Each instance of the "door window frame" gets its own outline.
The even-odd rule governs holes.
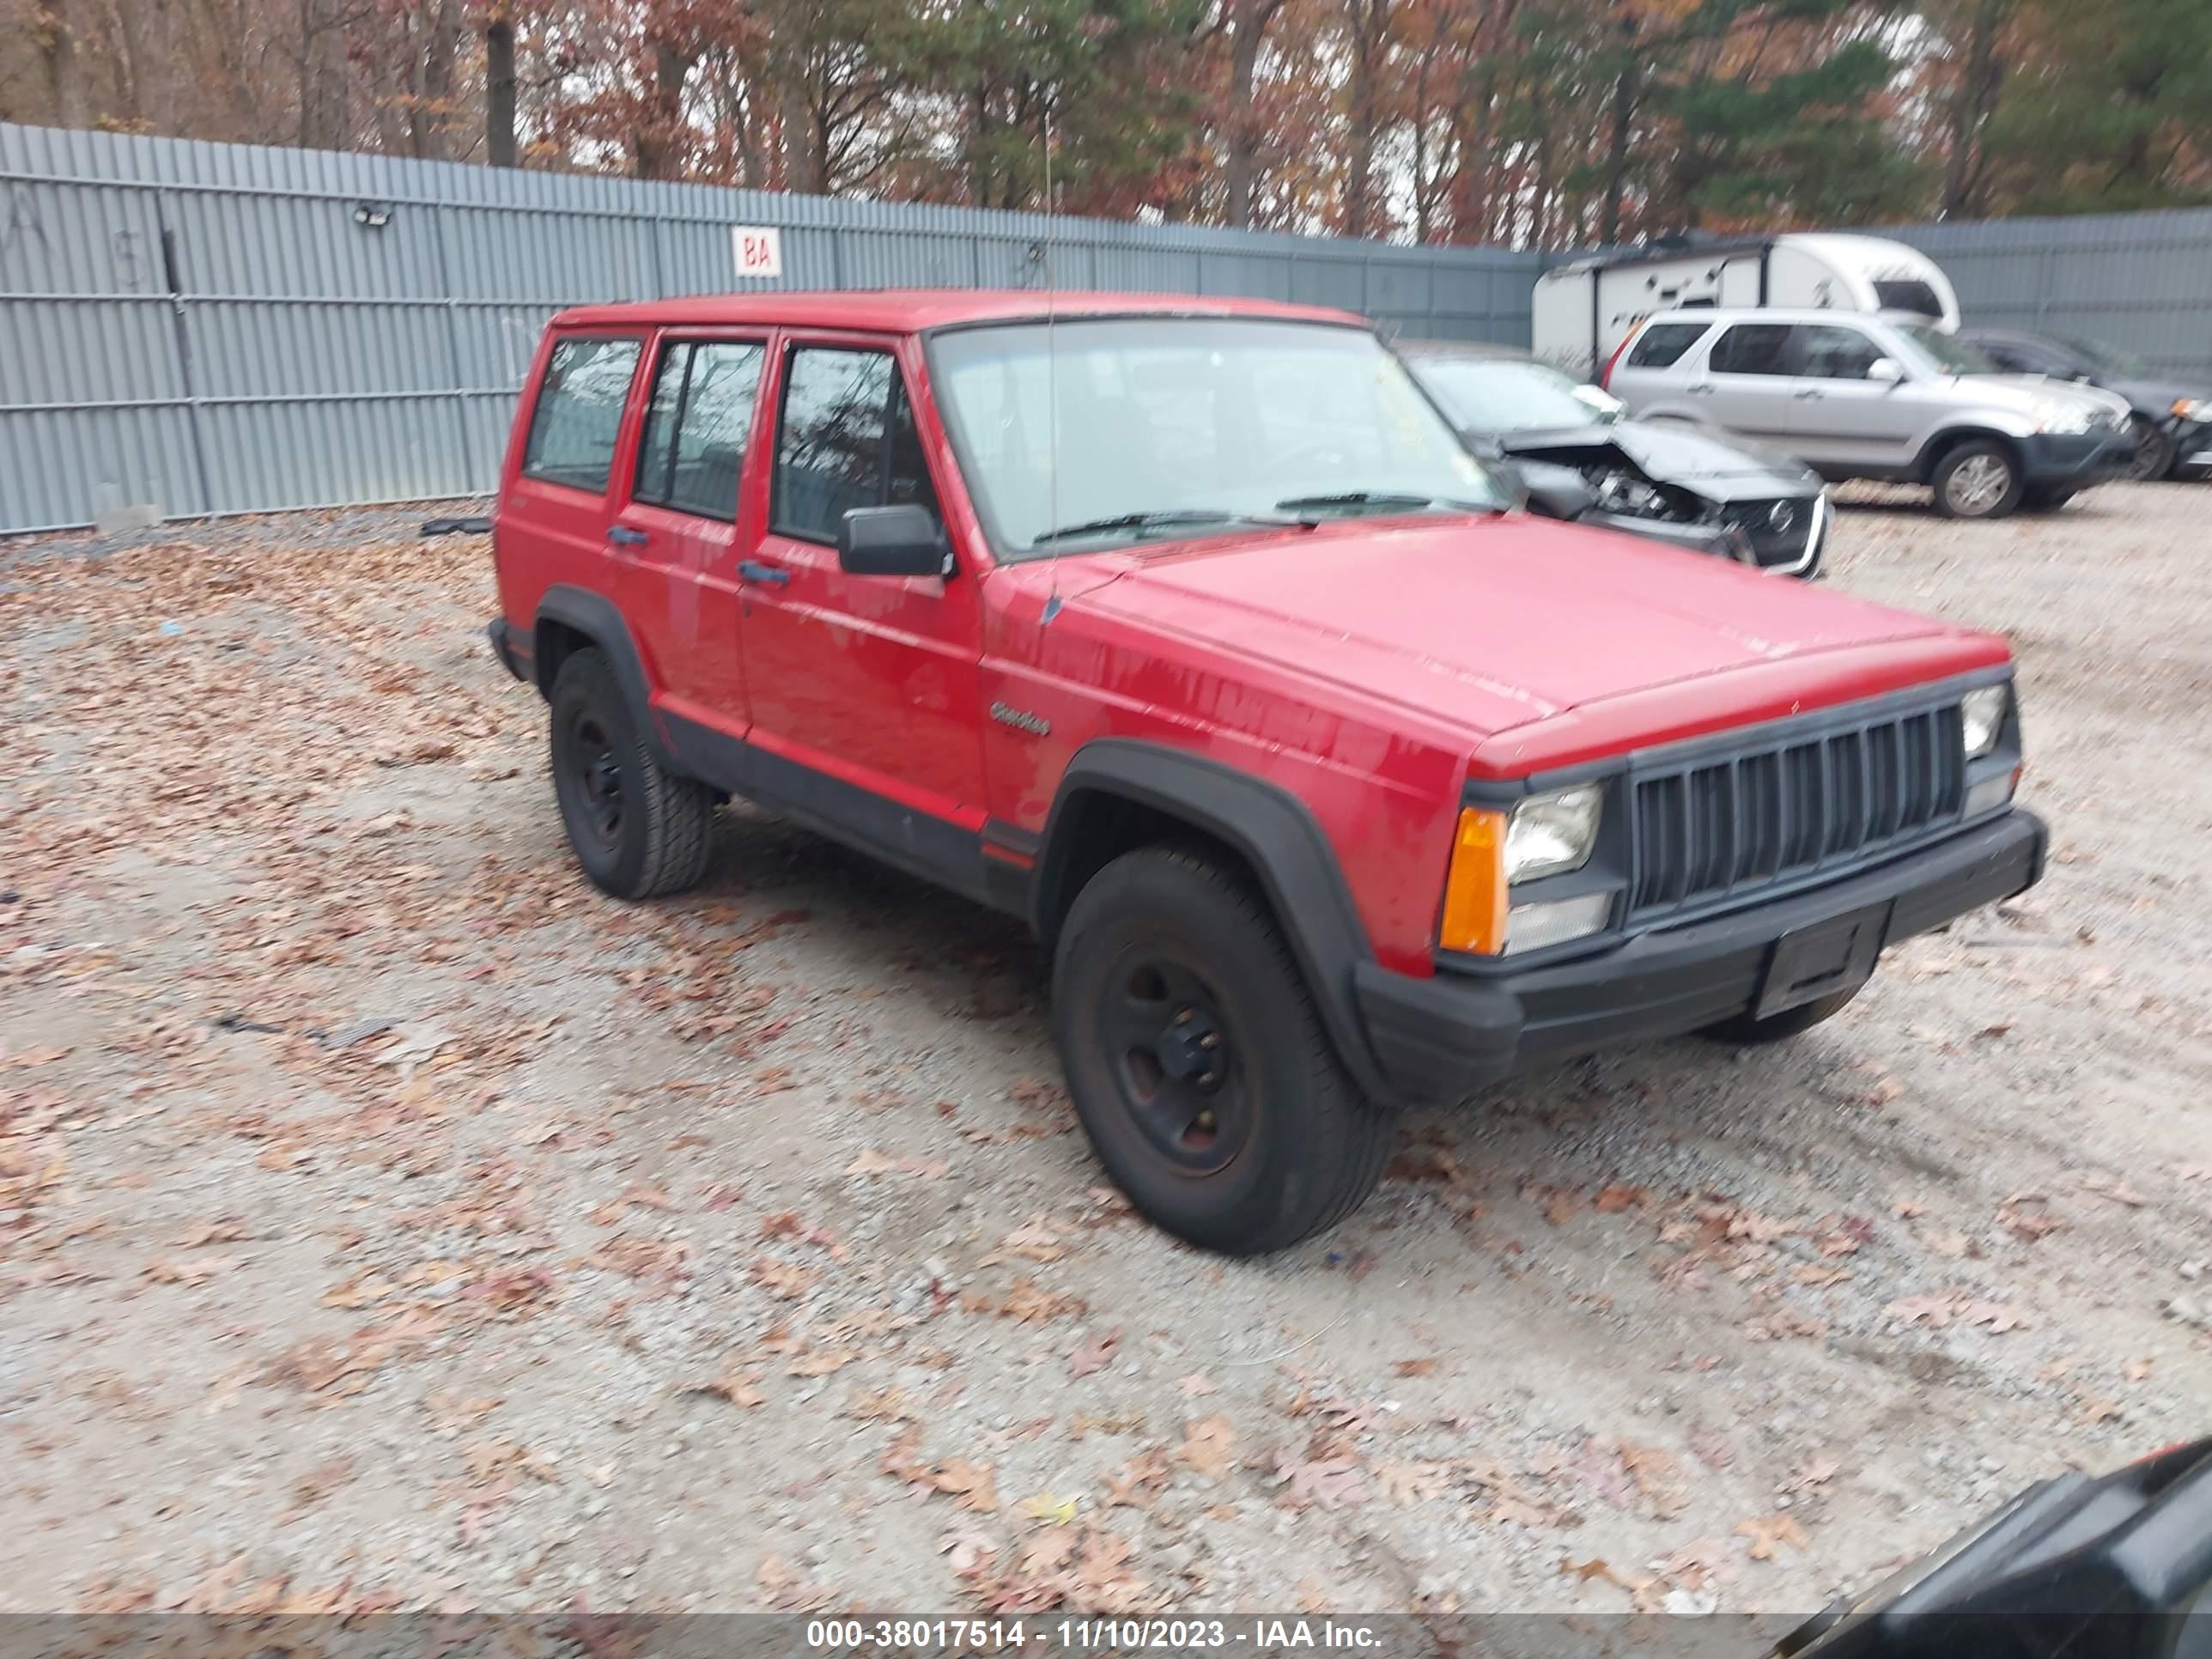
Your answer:
[[[550,331],[543,360],[531,385],[532,407],[515,465],[517,479],[611,504],[629,498],[629,474],[635,471],[635,428],[641,428],[641,414],[632,419],[641,386],[640,367],[653,358],[655,331],[649,325],[634,330],[600,328]],[[564,344],[596,342],[630,342],[639,349],[622,402],[606,479],[597,489],[531,470],[529,457],[539,416],[544,410],[555,356]]]
[[[765,464],[768,470],[763,518],[766,534],[806,545],[835,548],[836,538],[789,527],[780,520],[776,498],[784,423],[793,360],[799,352],[808,349],[867,352],[890,358],[897,396],[906,402],[914,420],[917,452],[949,545],[957,549],[959,541],[951,526],[949,494],[933,452],[937,447],[925,424],[923,401],[914,394],[915,380],[924,370],[909,348],[911,337],[828,331],[779,330],[772,343],[774,383],[763,389],[773,398],[774,422]],[[880,476],[881,505],[888,504],[895,425],[887,403]]]
[[[632,389],[639,405],[623,504],[710,523],[736,526],[744,520],[750,476],[759,446],[760,418],[770,392],[775,350],[775,331],[758,328],[728,329],[670,328],[659,331],[652,343],[651,362],[654,371]],[[645,437],[662,361],[674,349],[714,344],[751,345],[762,349],[763,360],[754,393],[752,422],[738,471],[736,494],[729,517],[708,513],[667,500],[637,495],[638,475],[645,459]],[[692,361],[686,360],[684,390],[680,395],[672,434],[669,462],[672,468],[684,416],[687,412]]]

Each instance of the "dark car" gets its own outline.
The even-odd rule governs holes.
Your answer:
[[[2212,477],[2212,390],[2204,379],[2165,374],[2131,353],[2094,341],[2063,339],[2018,330],[1972,327],[1960,329],[1957,337],[1971,343],[2007,372],[2039,374],[2093,385],[2124,398],[2129,405],[2136,449],[2127,475],[2136,480]]]
[[[1832,516],[1820,478],[1795,459],[1713,428],[1680,422],[1626,419],[1617,399],[1522,353],[1498,348],[1450,343],[1401,343],[1399,351],[1425,389],[1441,404],[1470,449],[1514,477],[1540,514],[1616,529],[1807,579],[1818,575]]]

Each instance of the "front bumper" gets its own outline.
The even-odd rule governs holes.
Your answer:
[[[2176,445],[2176,470],[2192,470],[2212,467],[2212,422],[2182,421],[2177,418],[2172,429]]]
[[[2047,831],[2035,815],[2015,808],[1900,860],[1818,889],[1696,923],[1638,934],[1595,956],[1516,973],[1476,975],[1446,972],[1425,979],[1393,973],[1369,961],[1354,969],[1354,993],[1369,1042],[1391,1086],[1408,1100],[1449,1104],[1506,1078],[1595,1049],[1686,1034],[1748,1011],[1757,1003],[1778,941],[1796,930],[1886,905],[1886,942],[1894,943],[2032,886],[2043,872]]]
[[[2131,434],[2125,429],[2117,432],[2080,434],[2038,434],[2018,440],[2021,459],[2023,483],[2032,487],[2081,489],[2124,475],[2133,458],[2134,444]]]

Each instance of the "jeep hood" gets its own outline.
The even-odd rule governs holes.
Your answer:
[[[1568,428],[1546,428],[1498,434],[1493,441],[1506,455],[1572,464],[1609,445],[1654,482],[1687,484],[1715,480],[1753,479],[1770,493],[1798,493],[1803,487],[1818,484],[1816,476],[1794,458],[1733,434],[1681,422],[1630,419]]]
[[[1310,533],[1247,537],[1162,551],[1137,549],[1121,574],[1083,592],[1073,606],[1269,665],[1282,675],[1399,703],[1484,737],[1597,702],[1682,682],[1890,641],[1955,642],[1958,671],[1991,660],[1988,636],[1629,536],[1514,515],[1328,525]]]

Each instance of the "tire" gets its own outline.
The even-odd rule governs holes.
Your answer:
[[[1054,954],[1054,1030],[1076,1111],[1105,1170],[1140,1214],[1163,1231],[1200,1248],[1234,1257],[1280,1251],[1335,1224],[1358,1206],[1376,1186],[1393,1140],[1395,1120],[1364,1097],[1343,1067],[1267,905],[1249,884],[1206,849],[1156,844],[1120,856],[1091,878],[1072,904]]]
[[[2178,451],[2173,435],[2162,431],[2146,417],[2137,415],[2130,417],[2135,448],[2124,475],[2132,482],[2148,482],[2163,479],[2172,471]]]
[[[1862,987],[1856,986],[1761,1019],[1747,1012],[1703,1029],[1699,1035],[1737,1047],[1759,1047],[1793,1038],[1832,1018],[1854,1000]]]
[[[2025,493],[2021,505],[2023,510],[2036,512],[2056,511],[2064,507],[2076,493],[2072,488],[2050,489],[2031,489]]]
[[[641,899],[679,892],[698,884],[709,866],[715,801],[708,786],[667,772],[655,760],[604,653],[588,647],[573,653],[562,663],[550,696],[550,764],[556,799],[573,852],[590,881],[617,898]]]
[[[1993,520],[2008,515],[2018,507],[2025,492],[2017,462],[2007,447],[1990,440],[1970,440],[1948,451],[1938,463],[1931,480],[1936,511],[1943,516],[1967,520]]]

